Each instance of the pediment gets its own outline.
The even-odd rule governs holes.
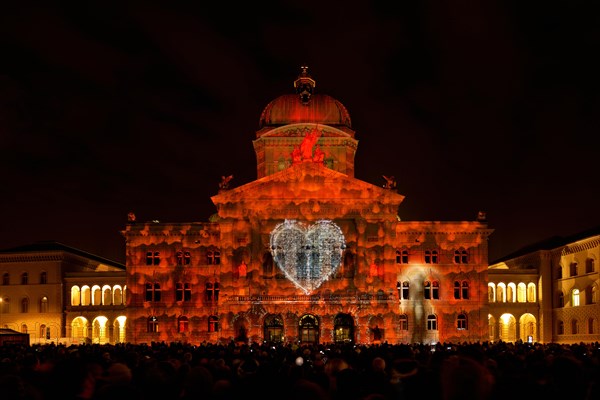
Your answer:
[[[249,214],[261,214],[272,216],[276,214],[280,217],[291,218],[299,212],[306,217],[307,210],[320,217],[325,217],[329,214],[341,216],[381,214],[391,218],[396,216],[398,206],[405,198],[394,190],[381,187],[350,177],[342,173],[327,168],[322,164],[308,161],[295,164],[282,171],[235,188],[221,191],[211,199],[217,207],[219,215],[223,218],[249,216]]]

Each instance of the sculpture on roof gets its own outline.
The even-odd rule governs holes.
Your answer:
[[[389,176],[383,175],[383,177],[386,181],[386,182],[383,186],[383,187],[388,189],[392,189],[396,188],[396,181],[394,176]]]
[[[229,182],[232,180],[233,176],[234,175],[231,175],[227,176],[222,176],[222,179],[220,183],[219,184],[219,189],[228,189],[229,187]]]
[[[318,139],[319,134],[317,130],[318,129],[314,129],[308,133],[305,137],[300,145],[300,149],[303,160],[311,160],[313,155],[313,149]]]

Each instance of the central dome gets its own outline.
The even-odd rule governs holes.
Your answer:
[[[294,86],[296,90],[296,94],[289,94],[280,96],[271,102],[266,106],[261,114],[259,124],[259,128],[280,126],[289,124],[302,123],[312,123],[336,126],[345,126],[351,129],[351,121],[349,113],[342,103],[330,96],[323,94],[313,94],[317,82],[308,75],[307,68],[304,66],[301,73],[294,82]]]

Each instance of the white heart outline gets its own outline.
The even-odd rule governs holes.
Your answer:
[[[339,269],[345,247],[345,238],[340,227],[331,220],[319,220],[308,226],[296,220],[290,220],[286,219],[272,230],[270,237],[270,247],[274,262],[287,278],[307,294],[311,293]]]

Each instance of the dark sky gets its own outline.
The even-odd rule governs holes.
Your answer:
[[[124,263],[126,247],[120,234],[130,210],[142,221],[157,219],[163,222],[206,221],[216,210],[211,201],[222,175],[234,175],[233,187],[256,179],[256,160],[252,145],[262,109],[277,96],[293,92],[292,84],[305,62],[317,83],[316,91],[335,97],[348,108],[359,144],[355,161],[357,178],[380,186],[384,175],[395,175],[399,192],[406,197],[398,212],[403,220],[474,220],[480,210],[488,213],[491,261],[529,244],[557,235],[569,235],[600,225],[599,183],[600,123],[600,2],[458,1],[380,1],[160,2],[56,2],[52,5],[3,5],[0,14],[0,216],[0,249],[52,239]]]

